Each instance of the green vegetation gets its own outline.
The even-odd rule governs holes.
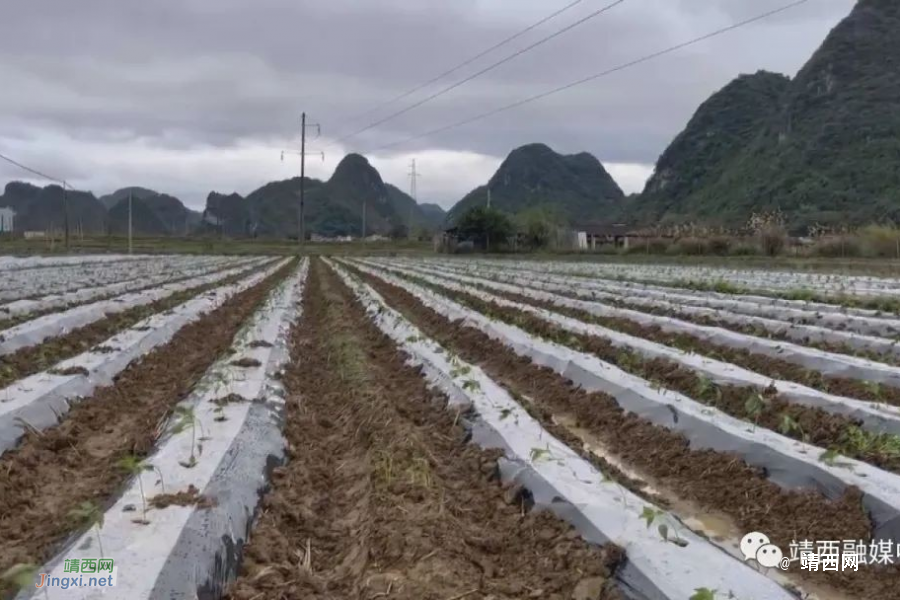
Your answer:
[[[900,71],[883,66],[900,58],[900,4],[892,0],[860,0],[850,15],[835,28],[793,81],[770,73],[743,76],[704,103],[683,132],[664,153],[634,216],[639,222],[699,220],[734,227],[742,226],[752,212],[779,209],[784,213],[789,232],[805,235],[814,223],[839,231],[845,226],[887,221],[900,222],[900,173],[895,158],[900,148],[900,119],[896,110],[900,89]]]
[[[490,206],[514,216],[531,209],[552,207],[566,222],[583,222],[587,220],[607,221],[621,212],[624,205],[624,194],[599,161],[589,153],[562,156],[543,144],[530,144],[513,150],[487,184],[472,191],[451,209],[447,216],[448,221],[458,223],[462,216],[475,207],[485,207],[488,203],[488,191],[490,191]]]
[[[514,231],[514,226],[510,218],[504,213],[499,210],[482,206],[475,206],[463,213],[457,223],[459,240],[468,240],[473,242],[477,247],[491,251],[507,245],[508,240]]]

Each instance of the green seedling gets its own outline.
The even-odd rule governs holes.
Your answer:
[[[850,426],[845,431],[841,439],[839,448],[847,454],[859,457],[876,456],[892,459],[900,458],[900,436],[889,434],[869,432],[857,426]]]
[[[147,513],[147,503],[142,481],[142,474],[147,471],[153,471],[154,467],[150,464],[134,455],[128,455],[120,460],[118,464],[119,468],[129,474],[137,478],[142,502],[142,519],[134,520],[135,523],[142,524],[150,524],[146,517]]]
[[[799,436],[804,442],[808,440],[808,437],[801,426],[798,421],[794,419],[791,415],[784,413],[781,417],[779,425],[779,429],[782,434],[787,436],[792,435]]]
[[[550,454],[549,447],[545,448],[539,448],[535,447],[530,450],[530,458],[532,462],[537,462],[540,460],[545,459],[549,460]]]
[[[481,389],[479,382],[473,379],[467,379],[463,384],[463,389],[469,391],[480,391]]]
[[[879,402],[882,398],[882,387],[879,382],[871,381],[864,381],[863,384],[866,391],[874,397]]]
[[[95,529],[97,539],[101,557],[105,557],[102,544],[102,540],[100,531],[104,524],[104,513],[96,503],[89,501],[84,501],[68,513],[70,518],[79,523]]]
[[[662,540],[666,542],[672,543],[680,547],[685,547],[689,544],[679,536],[676,525],[674,527],[674,521],[667,519],[667,514],[663,511],[649,506],[645,506],[642,511],[640,518],[647,522],[648,530],[656,520],[668,520],[673,524],[672,531],[674,534],[674,538],[670,538],[670,530],[669,523],[665,522],[658,523],[657,530]]]
[[[172,429],[172,433],[177,435],[190,427],[192,436],[191,441],[191,453],[189,459],[178,463],[185,468],[193,468],[197,463],[197,454],[202,454],[202,444],[198,444],[196,433],[198,425],[203,429],[198,420],[192,407],[181,406],[177,406],[174,411],[175,420]]]
[[[35,585],[37,573],[39,566],[28,563],[20,563],[11,567],[0,576],[0,582],[20,589],[25,590]],[[50,598],[46,586],[44,592],[45,597]]]
[[[472,372],[471,366],[465,365],[452,369],[450,373],[452,379],[454,378],[467,375]]]
[[[754,432],[758,424],[759,419],[768,405],[768,402],[762,394],[752,393],[745,403],[745,411],[748,417],[754,421]]]
[[[654,508],[650,506],[645,506],[642,511],[640,518],[646,521],[647,525],[647,529],[649,529],[657,518],[664,516],[665,513],[662,511]]]
[[[718,590],[713,590],[704,587],[695,589],[695,593],[691,596],[689,600],[716,600]]]

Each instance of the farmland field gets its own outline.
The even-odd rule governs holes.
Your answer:
[[[521,599],[755,600],[899,598],[900,556],[900,279],[692,266],[416,257],[330,258],[100,255],[0,260],[0,597],[155,599]],[[37,583],[111,574],[114,560],[116,587],[104,590]],[[748,552],[746,535],[757,532],[769,538]]]

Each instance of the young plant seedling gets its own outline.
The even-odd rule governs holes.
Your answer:
[[[672,543],[680,547],[685,547],[689,544],[682,539],[678,533],[677,528],[673,526],[672,530],[675,536],[672,540],[669,536],[670,530],[668,523],[664,522],[658,524],[657,530],[661,538],[666,542]],[[645,506],[642,511],[640,518],[647,522],[648,530],[657,519],[662,520],[667,517],[666,513],[662,510],[656,509],[650,506]]]
[[[174,411],[175,420],[172,429],[172,433],[176,435],[183,432],[189,427],[191,430],[191,452],[188,460],[179,462],[180,465],[186,468],[193,468],[197,463],[197,454],[202,454],[202,445],[198,446],[196,433],[199,422],[192,407],[182,406],[177,406]]]
[[[703,587],[705,588],[697,588],[694,593],[689,600],[715,600],[718,594],[718,590],[713,590]]]
[[[799,422],[790,415],[784,412],[781,416],[779,425],[779,429],[782,434],[787,436],[792,434],[797,435],[805,442],[808,441],[808,437]]]
[[[469,391],[480,391],[481,389],[479,382],[473,379],[467,379],[463,384],[463,389]]]
[[[119,468],[131,475],[136,477],[139,483],[139,487],[142,503],[142,518],[133,520],[134,523],[145,525],[150,523],[147,519],[147,503],[142,481],[142,473],[154,470],[154,466],[141,459],[134,455],[128,455],[119,461]]]
[[[35,585],[38,566],[30,563],[20,563],[11,567],[0,576],[0,582],[19,589],[26,590]],[[44,592],[45,597],[50,598],[46,586]]]
[[[745,410],[749,418],[753,420],[754,424],[753,432],[757,428],[759,419],[768,404],[768,402],[762,394],[752,393],[745,403]]]
[[[549,447],[545,448],[539,448],[535,447],[530,449],[530,458],[532,462],[537,462],[543,459],[549,459],[550,453]]]
[[[78,507],[69,511],[69,517],[79,523],[95,529],[95,531],[101,556],[101,558],[105,557],[103,549],[102,540],[100,531],[104,524],[104,513],[97,504],[91,501],[84,501],[78,505]]]
[[[841,455],[838,450],[831,448],[822,453],[819,457],[819,461],[831,467],[845,468],[853,471],[852,466],[850,463],[839,461]]]

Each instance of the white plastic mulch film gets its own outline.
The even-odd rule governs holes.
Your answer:
[[[426,306],[451,319],[461,319],[465,325],[476,328],[540,365],[549,367],[589,391],[602,391],[614,397],[623,408],[657,424],[682,433],[696,447],[736,453],[750,464],[765,468],[772,481],[785,488],[814,488],[831,498],[839,498],[848,486],[858,487],[864,494],[863,502],[872,516],[876,537],[900,541],[900,476],[881,470],[866,463],[842,457],[838,463],[830,464],[820,459],[825,450],[752,425],[673,391],[665,389],[621,370],[594,357],[536,337],[516,327],[492,320],[441,295],[384,271],[356,263],[358,268],[410,292]]]
[[[99,598],[122,600],[178,598],[219,597],[228,581],[235,576],[240,550],[259,504],[261,490],[266,486],[271,460],[283,461],[285,443],[281,433],[284,392],[279,376],[289,357],[289,335],[301,312],[300,303],[309,263],[305,261],[269,294],[264,303],[237,334],[230,349],[206,373],[179,407],[192,417],[189,427],[178,427],[178,413],[171,418],[154,454],[146,460],[154,469],[142,476],[142,482],[134,481],[105,513],[102,540],[104,555],[114,558],[120,570],[115,588],[102,590],[82,588],[48,590],[50,600],[90,599]],[[96,533],[90,530],[68,545],[57,557],[41,569],[52,577],[65,577],[65,560],[97,557]],[[165,492],[172,493],[185,491],[192,486],[213,503],[208,507],[174,505],[146,512],[146,524],[134,523],[144,518],[141,485],[147,498]],[[22,597],[45,598],[44,592],[23,592]],[[202,452],[198,452],[197,440],[202,434]]]
[[[130,364],[155,348],[168,342],[178,330],[221,306],[231,297],[259,283],[288,262],[284,259],[233,284],[220,287],[192,299],[164,313],[155,314],[118,333],[84,353],[59,363],[51,370],[35,374],[15,382],[0,391],[0,454],[15,446],[28,428],[40,431],[57,423],[68,411],[71,404],[88,395],[97,387],[111,384],[114,377]]]
[[[545,430],[500,386],[478,368],[452,355],[424,335],[401,315],[390,308],[375,291],[337,266],[338,274],[354,291],[377,326],[393,340],[413,364],[421,366],[426,377],[457,405],[471,405],[479,416],[472,427],[476,442],[488,447],[502,447],[506,453],[505,477],[525,484],[532,492],[537,503],[553,510],[574,524],[586,538],[596,543],[615,542],[626,546],[628,562],[618,575],[623,586],[637,597],[668,599],[689,598],[700,587],[732,590],[736,596],[761,599],[792,598],[790,594],[776,583],[680,525],[687,545],[683,547],[662,541],[655,529],[649,529],[640,514],[649,503],[609,481],[602,473]]]

